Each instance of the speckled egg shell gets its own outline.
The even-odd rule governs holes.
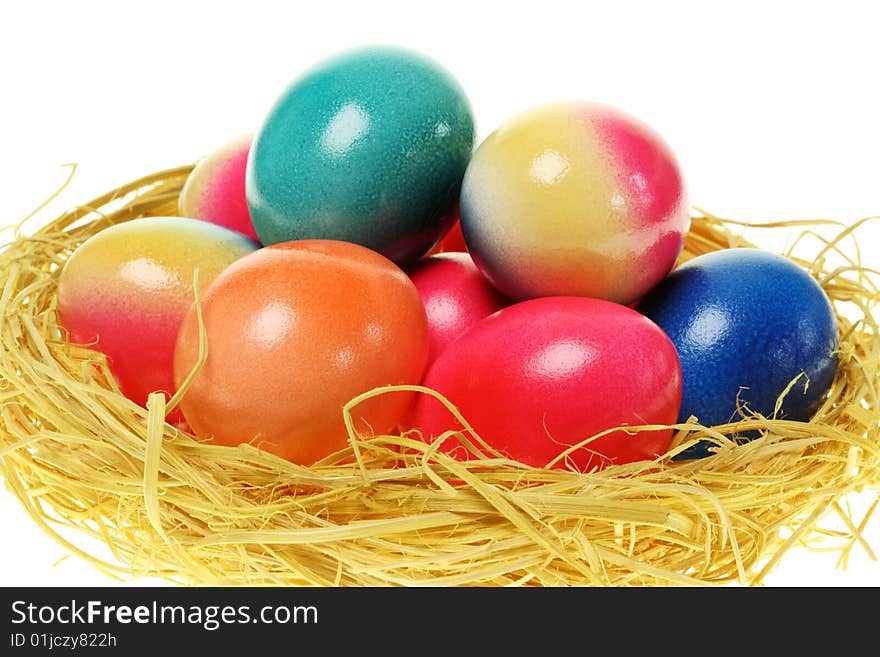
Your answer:
[[[705,425],[718,425],[742,419],[738,406],[771,417],[778,398],[796,376],[804,375],[785,395],[778,417],[804,422],[812,416],[833,382],[837,362],[838,326],[831,302],[817,282],[791,259],[757,248],[726,249],[702,255],[679,266],[639,304],[638,309],[656,322],[669,335],[679,353],[683,372],[683,398],[678,420],[685,421],[692,415]],[[708,452],[700,445],[690,455],[705,456]]]
[[[225,267],[259,247],[255,242],[238,233],[211,223],[180,217],[153,217],[133,220],[104,229],[83,242],[70,256],[60,274],[58,293],[59,320],[72,342],[87,345],[107,355],[110,368],[123,393],[138,404],[145,405],[148,394],[154,391],[174,392],[173,351],[180,323],[193,301],[194,270],[198,267],[200,289],[206,288]]]
[[[674,265],[691,222],[681,173],[671,150],[651,128],[616,109],[594,103],[567,101],[537,106],[511,119],[490,135],[477,149],[468,167],[461,194],[461,225],[467,247],[481,271],[505,296],[518,300],[542,296],[565,295],[591,296],[629,305],[658,283]]]
[[[463,176],[473,148],[474,128],[469,102],[459,84],[434,62],[417,53],[395,48],[369,47],[346,52],[316,65],[291,85],[275,103],[256,134],[246,174],[246,194],[257,235],[265,245],[296,239],[334,239],[356,243],[377,251],[404,266],[429,250],[450,227]]]
[[[225,144],[199,161],[186,180],[179,197],[179,212],[181,216],[203,220],[237,231],[256,241],[257,237],[250,216],[245,194],[245,170],[252,140],[252,135],[244,135]]]

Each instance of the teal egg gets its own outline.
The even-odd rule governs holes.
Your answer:
[[[474,124],[470,104],[461,86],[445,69],[419,53],[391,47],[368,47],[348,51],[317,64],[290,85],[277,100],[254,137],[246,172],[246,195],[255,231],[263,245],[298,239],[334,239],[357,243],[379,252],[399,264],[408,264],[429,250],[453,224],[461,183],[474,147]]]

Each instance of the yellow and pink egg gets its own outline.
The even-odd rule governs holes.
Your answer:
[[[464,177],[460,205],[462,231],[468,249],[479,269],[504,295],[516,300],[555,295],[574,295],[600,298],[630,305],[658,283],[673,268],[691,221],[681,171],[669,146],[650,127],[615,108],[585,101],[563,101],[537,106],[513,117],[488,136],[475,152]]]
[[[150,392],[163,391],[169,396],[174,393],[173,356],[178,330],[195,297],[194,284],[196,268],[200,290],[206,288],[219,273],[234,261],[258,248],[256,242],[235,231],[208,222],[179,217],[149,217],[111,226],[91,236],[71,254],[61,271],[58,288],[59,319],[71,342],[89,346],[107,356],[109,367],[122,393],[137,404],[144,405]],[[176,413],[168,419],[179,422],[183,418]]]
[[[249,133],[227,142],[200,160],[189,175],[179,196],[179,215],[206,221],[240,232],[254,240],[258,240],[251,218],[245,193],[245,175],[248,158],[253,138]]]

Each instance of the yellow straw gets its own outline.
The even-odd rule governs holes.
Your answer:
[[[861,265],[856,235],[869,218],[854,224],[825,220],[768,221],[760,224],[724,219],[696,209],[681,261],[718,249],[752,246],[744,231],[800,230],[787,255],[817,278],[834,304],[841,331],[839,370],[827,398],[810,423],[752,416],[724,426],[678,425],[670,453],[654,461],[621,465],[590,473],[526,466],[509,460],[489,447],[450,403],[422,386],[366,390],[340,410],[350,430],[350,446],[310,467],[298,466],[249,445],[231,448],[198,441],[163,420],[186,392],[186,385],[170,400],[153,394],[145,410],[121,396],[103,355],[67,341],[55,315],[57,275],[67,256],[89,236],[110,225],[147,216],[176,214],[178,194],[192,166],[153,173],[62,214],[30,235],[16,234],[0,255],[0,476],[34,521],[72,554],[119,578],[158,577],[177,584],[332,586],[678,586],[761,583],[794,544],[808,544],[838,551],[843,564],[853,546],[876,558],[864,529],[877,501],[863,518],[851,517],[847,498],[858,493],[876,495],[880,484],[880,336],[874,314],[880,296],[877,273]],[[465,428],[430,444],[415,434],[364,436],[354,430],[358,403],[404,389],[437,396]],[[718,445],[716,454],[700,461],[673,461],[671,457],[699,439]],[[462,441],[475,458],[458,462],[439,449],[441,439]],[[108,547],[116,562],[93,555],[76,544],[76,536],[96,538]],[[744,429],[760,431],[762,437],[738,446],[729,436]],[[202,323],[199,365],[208,357]]]

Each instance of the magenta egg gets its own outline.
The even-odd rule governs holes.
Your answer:
[[[512,304],[482,320],[444,350],[425,374],[424,385],[447,397],[488,445],[524,464],[543,468],[569,448],[605,430],[610,432],[573,451],[554,465],[584,470],[657,457],[667,449],[673,433],[669,428],[628,432],[617,427],[675,423],[682,393],[681,367],[673,343],[655,323],[633,309],[607,301],[582,297],[546,297]],[[437,399],[424,393],[417,398],[409,422],[429,440],[449,430],[461,430],[461,425]],[[444,442],[441,449],[464,460],[470,453],[453,437]]]
[[[672,151],[657,133],[642,122],[614,108],[589,102],[569,101],[538,106],[512,118],[483,140],[470,162],[463,183],[460,206],[461,227],[467,247],[480,271],[506,296],[515,300],[557,295],[591,296],[630,305],[652,288],[673,268],[691,221],[681,171]]]
[[[480,320],[509,304],[482,276],[467,253],[450,252],[430,256],[422,259],[407,272],[417,289],[425,308],[428,320],[429,348],[428,362],[432,363],[447,346]]]
[[[257,236],[252,223],[245,195],[245,172],[253,136],[247,134],[228,142],[199,161],[189,175],[179,196],[179,212],[181,216],[207,221],[241,233],[256,241]]]

